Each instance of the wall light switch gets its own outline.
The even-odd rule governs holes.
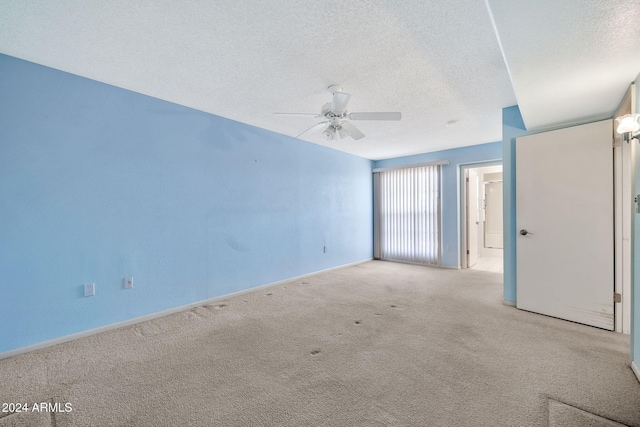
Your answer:
[[[89,283],[91,284],[85,284],[84,287],[84,297],[96,295],[95,294],[95,284],[93,283]]]
[[[133,277],[127,277],[126,279],[125,277],[124,285],[125,289],[129,289],[133,288]]]

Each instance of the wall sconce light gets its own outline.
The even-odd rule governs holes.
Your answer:
[[[640,114],[629,114],[618,117],[615,119],[618,124],[616,131],[618,134],[622,135],[624,141],[628,142],[633,139],[637,136],[640,129],[640,124],[638,121]]]

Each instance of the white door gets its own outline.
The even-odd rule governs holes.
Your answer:
[[[613,299],[614,281],[612,120],[606,120],[584,125],[518,138],[516,144],[516,200],[517,252],[517,307],[523,309],[610,330],[614,328],[614,304]]]
[[[471,267],[477,263],[479,253],[478,234],[478,230],[480,221],[479,214],[479,174],[473,169],[468,169],[467,204],[468,209],[467,216],[467,252],[468,250],[467,268]]]
[[[485,183],[485,208],[484,231],[484,247],[489,248],[503,249],[503,184],[500,180],[499,182],[489,182]]]

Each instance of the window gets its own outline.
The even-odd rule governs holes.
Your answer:
[[[440,196],[441,166],[444,162],[434,164],[398,169],[374,171],[374,257],[378,259],[432,265],[440,265],[441,259],[440,236]]]

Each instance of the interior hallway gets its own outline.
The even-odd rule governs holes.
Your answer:
[[[484,271],[503,274],[503,258],[498,256],[483,256],[478,258],[477,262],[469,268],[475,270]]]

